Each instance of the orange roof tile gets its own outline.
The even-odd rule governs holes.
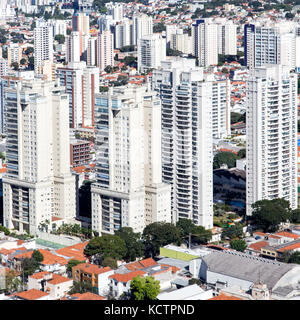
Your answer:
[[[48,296],[48,294],[42,291],[35,289],[30,289],[30,290],[17,293],[14,295],[25,300],[36,300],[46,296]]]
[[[258,241],[260,242],[253,243],[249,245],[249,248],[257,251],[258,251],[262,250],[260,249],[268,245],[268,242],[264,241]]]
[[[114,279],[119,282],[127,283],[127,282],[132,280],[134,277],[146,275],[146,272],[140,271],[142,270],[139,270],[131,272],[124,274],[116,274],[109,276],[109,278]]]
[[[277,250],[277,252],[283,252],[293,250],[300,248],[300,243],[296,243],[294,244],[288,245],[284,247]]]
[[[106,300],[105,298],[101,296],[90,292],[88,292],[81,294],[79,293],[73,294],[72,297],[75,297],[77,301],[78,300]]]
[[[275,234],[275,235],[279,236],[292,238],[294,239],[298,239],[300,236],[292,233],[291,232],[281,231],[283,232],[279,232]]]
[[[71,281],[73,280],[68,278],[57,274],[53,274],[53,276],[52,280],[51,280],[47,282],[52,285],[56,285],[62,283],[70,281]]]
[[[97,265],[86,263],[81,263],[83,264],[78,264],[78,265],[73,267],[73,270],[80,270],[88,274],[101,274],[113,270],[109,267],[105,267],[101,268]]]
[[[34,274],[30,276],[30,278],[37,279],[43,279],[45,275],[49,275],[51,273],[44,271],[40,272]]]
[[[218,295],[218,296],[208,299],[209,300],[241,300],[243,299],[232,296],[226,295],[221,293],[221,294]]]
[[[66,259],[62,257],[56,255],[47,250],[43,249],[39,249],[40,253],[42,254],[44,258],[42,262],[43,265],[50,265],[57,264],[65,265],[68,263]],[[15,256],[14,258],[17,259],[31,258],[33,251],[33,250],[26,252]]]

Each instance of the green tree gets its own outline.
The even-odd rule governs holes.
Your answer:
[[[166,30],[166,26],[161,22],[159,23],[157,23],[153,25],[153,33],[161,33],[161,32]]]
[[[96,255],[102,259],[102,261],[106,257],[110,257],[119,260],[124,258],[126,254],[127,250],[126,249],[125,241],[118,236],[114,235],[104,235],[100,237],[96,237],[90,240],[87,246],[85,247],[84,252],[87,256],[92,256]]]
[[[206,229],[202,226],[196,226],[194,230],[193,239],[192,237],[194,243],[201,244],[207,244],[212,238],[212,234],[211,230],[208,230]]]
[[[144,253],[144,245],[141,239],[141,234],[139,233],[134,233],[132,228],[128,227],[124,227],[117,230],[115,234],[124,240],[126,247],[127,251],[125,256],[124,258],[127,262],[131,261],[135,261],[138,258],[142,257]]]
[[[147,225],[143,231],[142,237],[144,241],[145,245],[145,255],[149,257],[150,256],[155,256],[159,254],[160,247],[164,246],[171,243],[180,244],[181,242],[180,232],[178,228],[174,225],[170,223],[160,222],[154,222],[154,223]]]
[[[282,262],[289,263],[300,264],[300,252],[298,252],[284,251],[280,258],[278,259]]]
[[[37,263],[41,263],[44,259],[43,254],[38,250],[34,250],[32,254],[31,259],[34,259]]]
[[[246,157],[246,149],[241,149],[237,152],[239,153],[237,154],[240,159],[241,157],[241,159]]]
[[[247,247],[247,245],[245,241],[241,239],[238,239],[230,241],[230,247],[235,250],[237,251],[244,252]]]
[[[15,71],[18,71],[19,69],[19,63],[17,62],[13,62],[11,65]]]
[[[183,238],[187,236],[191,233],[191,234],[194,233],[195,229],[195,225],[191,219],[180,218],[176,224],[176,227],[179,229],[181,237]]]
[[[101,265],[104,267],[110,267],[112,269],[117,269],[118,265],[117,264],[117,260],[113,258],[109,257],[105,257],[102,262]]]
[[[67,272],[72,273],[72,271],[73,267],[74,267],[82,263],[84,263],[84,261],[80,261],[75,259],[72,259],[68,261],[67,267],[66,271],[67,269]]]
[[[224,152],[218,152],[214,157],[213,164],[213,168],[216,169],[220,168],[223,164],[225,164],[229,167],[227,168],[231,168],[235,167],[236,163],[236,161],[238,158],[239,157],[235,154],[231,152],[226,151]]]
[[[245,122],[245,118],[246,116],[247,115],[238,113],[234,112],[231,112],[231,124],[237,123],[240,122]]]
[[[68,293],[71,295],[76,293],[80,293],[93,292],[93,290],[91,282],[80,282],[74,281],[72,287]]]
[[[232,239],[238,238],[243,236],[243,226],[240,224],[234,224],[236,225],[231,225],[233,226],[223,228],[222,234],[222,238],[225,239],[227,238]]]
[[[58,41],[59,44],[64,44],[65,42],[65,36],[62,34],[58,34],[55,36],[55,40]]]
[[[0,232],[4,232],[4,234],[8,236],[9,234],[10,236],[10,232],[9,229],[5,227],[0,225]]]
[[[8,270],[10,271],[6,272],[5,278],[5,282],[6,290],[7,291],[10,293],[20,291],[24,284],[23,283],[18,277],[15,271],[13,270]]]
[[[294,223],[300,223],[300,209],[294,209],[296,210],[292,210],[291,215],[291,221]]]
[[[159,281],[154,279],[152,276],[149,276],[143,277],[138,276],[132,279],[130,286],[130,294],[131,300],[155,300],[157,296],[160,292],[160,285]]]
[[[107,73],[112,73],[113,71],[113,67],[109,65],[105,67],[104,71]]]
[[[292,214],[288,200],[277,198],[270,200],[262,200],[255,202],[252,206],[253,210],[251,218],[253,224],[255,224],[257,228],[261,228],[265,232],[273,232],[277,230],[278,226],[281,222],[285,222],[291,218]]]
[[[24,275],[25,279],[26,278],[34,273],[39,270],[39,268],[40,264],[34,259],[30,258],[27,258],[27,257],[23,259],[21,264],[22,272],[22,276]]]

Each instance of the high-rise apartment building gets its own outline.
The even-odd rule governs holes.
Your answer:
[[[158,68],[162,61],[166,59],[166,39],[159,34],[153,34],[144,36],[138,40],[137,50],[138,52],[138,68],[139,72],[144,72],[149,69]]]
[[[80,33],[83,34],[89,35],[90,24],[89,23],[89,15],[86,13],[80,12],[78,12],[74,14],[72,18],[72,30]]]
[[[296,64],[296,36],[295,25],[292,23],[279,23],[275,24],[267,23],[258,23],[254,24],[246,24],[244,28],[244,40],[245,64],[250,68],[260,67],[266,64],[277,64],[286,65],[293,69]]]
[[[106,3],[105,5],[107,9],[107,15],[108,15],[112,16],[113,20],[118,21],[122,21],[123,19],[124,9],[124,5],[123,3],[109,2],[110,3]]]
[[[53,63],[53,32],[51,27],[47,22],[37,21],[36,27],[34,30],[34,65],[36,74],[42,74],[43,70],[44,62],[47,61],[51,64]]]
[[[152,73],[152,88],[157,91],[162,102],[162,176],[164,182],[172,185],[172,221],[176,222],[180,218],[192,219],[197,225],[201,225],[208,229],[213,227],[213,173],[212,163],[213,159],[212,148],[212,81],[203,81],[203,69],[195,66],[195,59],[174,58],[162,62],[161,67]]]
[[[192,54],[192,37],[190,36],[186,33],[184,33],[182,29],[178,29],[174,34],[171,34],[170,39],[170,47],[171,49],[179,51],[185,54]]]
[[[193,43],[192,45],[193,51],[193,55],[198,58],[199,66],[205,67],[211,65],[218,65],[218,25],[215,23],[207,19],[200,19],[195,21],[192,25],[192,39]]]
[[[71,128],[76,128],[90,126],[94,126],[94,116],[95,94],[99,92],[99,68],[85,65],[87,64],[83,61],[78,63],[69,63],[67,67],[61,68],[57,68],[57,74],[61,85],[64,86],[66,91],[69,95],[69,124]]]
[[[97,37],[89,37],[88,41],[87,56],[87,65],[90,66],[96,66],[97,64]]]
[[[237,25],[235,24],[230,20],[221,20],[218,24],[218,53],[224,55],[237,55]]]
[[[21,58],[22,60],[22,49],[19,43],[10,43],[10,44],[7,48],[7,55],[8,67],[11,67],[12,63],[18,63],[19,65]]]
[[[132,36],[132,42],[133,46],[138,44],[138,40],[145,36],[153,34],[153,21],[152,17],[145,14],[140,14],[142,15],[134,15],[133,17]]]
[[[171,222],[170,201],[170,186],[162,183],[161,168],[161,103],[159,98],[145,86],[111,87],[108,93],[96,95],[96,183],[92,185],[92,229],[103,233],[113,233],[121,227],[132,227],[135,232],[141,232],[147,224],[157,221]]]
[[[114,26],[114,32],[115,48],[122,48],[122,47],[131,45],[132,41],[131,35],[132,25],[132,21],[128,19],[123,19],[122,22],[118,23]]]
[[[252,69],[247,84],[247,119],[246,123],[247,127],[247,172],[246,185],[247,197],[246,201],[247,207],[247,214],[251,215],[252,210],[251,205],[259,200],[266,199],[284,198],[289,201],[292,209],[297,208],[297,75],[290,72],[289,67],[278,65],[276,66],[266,66]]]
[[[82,51],[82,40],[80,32],[70,32],[72,33],[68,36],[66,36],[66,61],[70,63],[71,62],[79,62],[81,57]]]
[[[99,67],[100,71],[102,71],[108,66],[113,66],[114,64],[114,37],[113,35],[110,31],[106,30],[108,31],[103,31],[101,34],[100,31],[98,35],[97,48],[97,67]]]
[[[5,100],[6,108],[5,112],[7,133],[6,155],[7,161],[7,172],[3,180],[3,190],[4,198],[3,202],[4,220],[4,226],[23,232],[27,231],[33,234],[37,232],[41,223],[51,222],[53,217],[62,219],[67,223],[71,223],[76,214],[75,199],[75,180],[70,171],[70,152],[69,145],[68,112],[68,98],[63,89],[51,82],[36,79],[29,81],[11,80],[5,90]]]

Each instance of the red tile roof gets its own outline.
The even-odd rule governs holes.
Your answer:
[[[106,300],[105,298],[101,296],[90,292],[87,292],[82,294],[78,293],[74,294],[71,296],[77,299],[75,300]]]
[[[68,278],[57,274],[53,274],[53,276],[52,280],[48,281],[48,283],[52,285],[56,285],[62,283],[71,281],[73,280]]]
[[[268,245],[268,242],[266,241],[258,241],[260,242],[253,243],[249,245],[249,248],[256,251],[260,251],[261,249],[262,248]]]
[[[73,267],[73,270],[80,270],[88,274],[101,274],[113,270],[109,267],[105,267],[101,268],[97,265],[87,263],[83,263]]]
[[[279,232],[275,234],[275,235],[279,236],[292,238],[294,239],[298,239],[300,236],[292,233],[290,232],[289,232],[281,231],[283,232]]]
[[[127,282],[132,280],[133,278],[138,276],[142,276],[146,275],[146,272],[140,271],[142,270],[139,270],[131,272],[124,274],[116,274],[109,276],[109,278],[114,279],[119,282],[127,283]]]
[[[232,296],[226,295],[221,293],[221,294],[218,295],[218,296],[208,299],[209,300],[241,300],[243,299]]]
[[[35,289],[30,289],[30,290],[17,293],[14,295],[22,299],[27,300],[36,300],[46,296],[48,296],[48,294],[42,291]]]
[[[40,272],[34,274],[30,276],[30,278],[37,279],[43,279],[45,275],[49,275],[51,273],[44,271]]]
[[[157,264],[152,258],[148,258],[143,260],[142,260],[127,264],[126,265],[125,267],[129,270],[133,271],[138,270],[144,269],[144,268],[152,266]]]

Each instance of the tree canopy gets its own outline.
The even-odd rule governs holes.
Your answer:
[[[124,257],[125,260],[129,262],[130,261],[135,261],[137,257],[138,258],[142,257],[144,253],[144,247],[143,243],[141,239],[141,234],[139,233],[134,233],[132,228],[128,227],[123,227],[116,231],[115,235],[120,237],[120,238],[124,240],[126,248],[126,253]]]
[[[245,241],[241,239],[237,239],[230,241],[230,247],[235,250],[238,251],[244,252],[247,247],[247,245]]]
[[[159,281],[150,276],[142,277],[138,276],[132,279],[130,286],[130,294],[131,300],[155,300],[157,296],[160,292],[160,285]]]
[[[171,243],[180,244],[181,242],[180,232],[178,228],[174,225],[170,223],[160,222],[154,222],[154,223],[147,225],[143,231],[142,237],[144,241],[145,245],[145,256],[155,256],[159,254],[159,250],[161,246],[164,246]]]
[[[290,207],[289,201],[279,198],[270,200],[262,200],[255,202],[252,206],[253,210],[251,218],[253,223],[257,228],[261,229],[265,232],[273,232],[277,230],[278,226],[281,222],[285,222],[291,218],[292,214]]]
[[[122,259],[125,257],[127,251],[125,243],[125,241],[118,236],[114,235],[102,235],[104,236],[92,238],[87,245],[84,250],[84,254],[88,256],[98,255],[101,259],[105,259],[106,257],[110,257],[117,260]]]
[[[231,152],[225,151],[223,152],[218,152],[214,157],[213,164],[213,168],[216,169],[220,168],[223,164],[225,164],[229,167],[227,168],[231,168],[235,167],[236,163],[236,161],[239,157],[235,154]]]

